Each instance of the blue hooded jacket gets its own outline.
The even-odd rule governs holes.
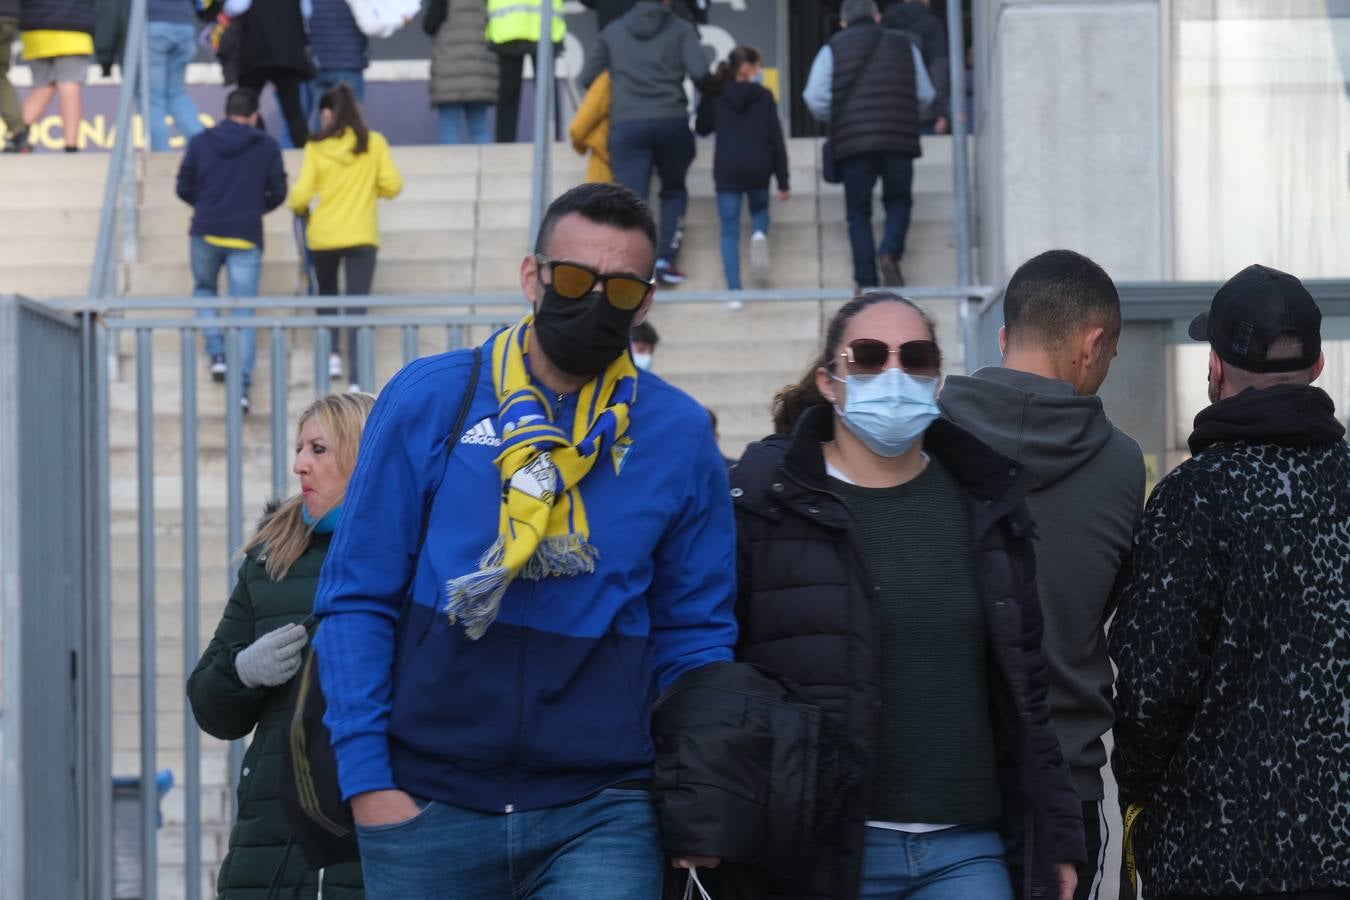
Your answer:
[[[627,438],[605,449],[580,486],[598,559],[594,574],[511,582],[496,620],[476,642],[444,614],[447,582],[471,571],[498,535],[501,493],[490,346],[485,349],[478,386],[462,434],[450,434],[470,375],[471,352],[459,351],[412,362],[383,390],[364,432],[360,454],[315,600],[321,622],[316,641],[343,797],[394,787],[425,798],[485,812],[523,811],[578,801],[616,783],[651,777],[651,708],[658,692],[689,670],[731,658],[736,638],[734,528],[727,476],[706,412],[694,400],[648,373],[641,373]],[[561,421],[571,421],[576,395],[559,400]]]
[[[227,118],[191,139],[177,176],[176,192],[180,199],[194,207],[190,234],[194,236],[212,236],[244,239],[261,248],[263,244],[262,216],[279,206],[286,199],[286,176],[281,152],[277,142],[261,130]]]

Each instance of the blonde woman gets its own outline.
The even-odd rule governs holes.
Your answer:
[[[310,614],[320,572],[356,460],[361,434],[375,398],[367,393],[349,393],[324,396],[300,414],[293,470],[300,480],[301,492],[270,510],[245,548],[238,581],[213,638],[188,681],[187,692],[197,722],[204,731],[223,740],[240,739],[255,731],[239,774],[238,815],[217,880],[217,897],[226,900],[260,896],[272,883],[290,838],[279,798],[286,685],[298,670],[307,636],[301,622]],[[359,863],[324,869],[322,889],[325,900],[360,900],[364,895]],[[293,852],[280,882],[285,895],[305,877],[303,857]],[[303,896],[315,897],[318,884],[303,884]]]

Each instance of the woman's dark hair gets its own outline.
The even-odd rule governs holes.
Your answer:
[[[706,92],[712,94],[718,94],[730,82],[735,80],[742,66],[746,64],[754,65],[759,63],[762,57],[758,50],[750,46],[740,45],[733,49],[726,60],[719,62],[708,85]]]
[[[875,305],[886,302],[898,303],[914,310],[921,316],[929,331],[932,340],[937,343],[937,325],[932,315],[910,299],[889,291],[870,291],[858,295],[843,305],[832,317],[827,328],[824,346],[799,382],[784,387],[774,398],[772,409],[774,432],[782,434],[790,433],[803,414],[813,406],[830,404],[816,387],[816,373],[821,367],[833,371],[837,352],[849,322],[861,312]]]
[[[363,118],[359,103],[352,88],[345,82],[341,82],[327,92],[320,98],[319,109],[331,111],[331,118],[326,126],[313,136],[313,140],[321,140],[340,135],[349,128],[355,133],[356,143],[354,151],[358,155],[367,152],[369,143],[369,130]]]

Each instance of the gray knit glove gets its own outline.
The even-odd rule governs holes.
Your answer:
[[[247,687],[273,687],[284,683],[295,675],[301,664],[301,654],[308,640],[308,633],[301,624],[293,623],[269,632],[238,653],[235,658],[235,669],[240,681]]]

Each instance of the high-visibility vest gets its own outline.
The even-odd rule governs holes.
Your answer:
[[[488,23],[486,30],[486,38],[489,43],[497,45],[518,41],[539,42],[541,26],[541,0],[487,0]],[[562,42],[566,32],[566,26],[563,16],[564,0],[553,0],[552,37],[555,44]]]

